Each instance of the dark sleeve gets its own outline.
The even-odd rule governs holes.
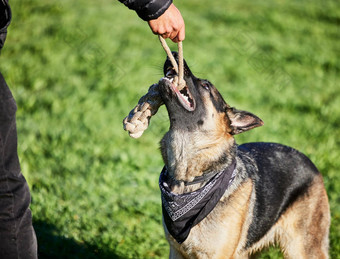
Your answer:
[[[135,10],[138,15],[140,18],[146,21],[156,19],[164,13],[172,3],[172,0],[118,0],[121,2],[125,5],[130,9]]]
[[[7,27],[9,26],[11,19],[11,11],[7,0],[3,0],[5,1],[0,0],[0,50],[1,50],[4,44],[6,37],[7,31]]]

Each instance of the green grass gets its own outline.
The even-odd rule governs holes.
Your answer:
[[[130,139],[122,127],[122,120],[151,85],[159,80],[165,55],[156,37],[150,31],[146,23],[117,1],[18,0],[12,1],[13,21],[9,29],[8,39],[0,57],[0,68],[12,90],[18,105],[19,154],[23,172],[31,188],[34,225],[38,236],[40,258],[167,258],[168,246],[163,236],[158,179],[163,164],[157,144],[169,126],[164,106],[152,120],[150,127],[139,140]],[[339,34],[340,6],[338,1],[310,1],[276,0],[268,2],[258,1],[198,1],[188,0],[176,2],[186,22],[186,39],[184,43],[184,54],[190,66],[197,76],[209,79],[216,85],[230,105],[253,112],[265,121],[265,126],[236,137],[239,143],[258,141],[279,142],[294,147],[308,155],[322,172],[329,197],[332,215],[330,255],[338,259],[340,255],[340,129],[340,59]],[[277,249],[271,249],[260,258],[282,258]]]

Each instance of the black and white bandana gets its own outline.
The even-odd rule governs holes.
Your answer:
[[[178,243],[183,243],[189,235],[191,228],[197,224],[207,216],[214,208],[232,182],[235,177],[236,160],[234,160],[230,166],[224,170],[218,173],[203,187],[193,192],[182,194],[176,194],[172,193],[166,181],[168,177],[166,167],[164,167],[160,175],[159,184],[161,192],[163,217],[164,217],[164,221],[170,234],[175,238]]]

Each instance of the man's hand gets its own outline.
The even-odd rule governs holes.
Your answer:
[[[164,38],[169,38],[174,42],[179,42],[184,40],[185,38],[185,26],[184,21],[181,14],[174,4],[171,4],[167,10],[159,17],[157,19],[148,21],[148,23],[151,29],[154,34],[160,35]]]

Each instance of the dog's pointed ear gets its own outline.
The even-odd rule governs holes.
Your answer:
[[[262,120],[258,117],[250,112],[238,110],[234,108],[227,108],[226,113],[230,121],[230,134],[235,135],[263,125],[264,124]]]

